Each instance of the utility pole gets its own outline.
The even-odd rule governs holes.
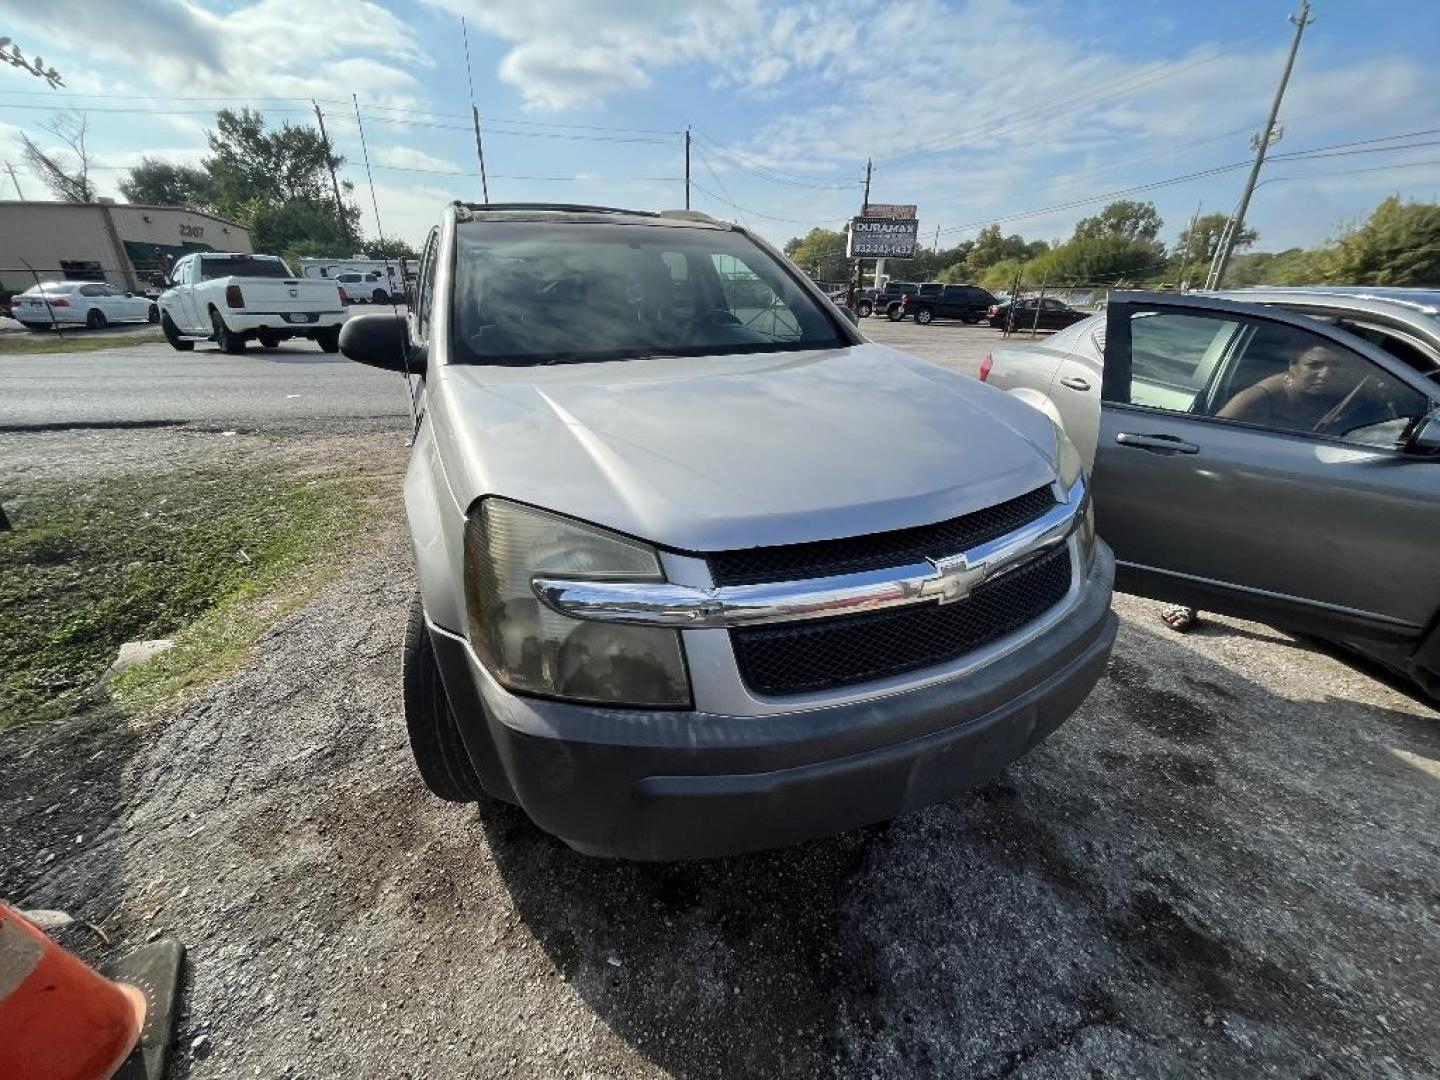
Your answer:
[[[1190,262],[1191,253],[1196,243],[1196,229],[1204,201],[1197,203],[1197,208],[1191,219],[1187,233],[1187,242],[1182,257],[1182,263],[1176,283],[1177,292],[1183,292]]]
[[[689,210],[691,206],[691,130],[688,124],[685,133],[685,209]]]
[[[1304,31],[1311,21],[1310,12],[1310,0],[1302,0],[1300,13],[1290,17],[1296,28],[1283,73],[1275,94],[1264,129],[1259,134],[1256,141],[1256,156],[1240,201],[1223,234],[1207,284],[1207,289],[1219,288],[1222,284],[1235,241],[1243,228],[1246,212],[1268,149],[1275,137],[1276,120],[1292,71]]]
[[[342,235],[346,238],[347,242],[352,242],[334,166],[334,157],[332,149],[324,123],[323,114],[316,100],[312,99],[312,103],[316,116],[326,153],[327,163],[331,177],[337,216]]]
[[[855,262],[855,267],[850,288],[847,299],[847,306],[854,308],[856,299],[856,293],[863,284],[863,260],[857,255]],[[860,215],[865,215],[870,195],[872,168],[872,159],[867,158],[866,170]],[[852,237],[851,243],[853,248],[854,241]]]
[[[16,191],[17,195],[21,201],[25,201],[25,197],[19,185],[14,166],[9,161],[5,161],[5,167],[9,174]]]
[[[467,71],[467,83],[469,90],[477,154],[482,182],[482,192],[484,203],[489,205],[488,184],[478,112],[478,108],[475,103],[468,40],[468,26],[465,20],[462,16],[462,30]]]
[[[937,222],[934,239],[932,243],[932,251],[937,252],[939,251],[938,244],[941,227]]]

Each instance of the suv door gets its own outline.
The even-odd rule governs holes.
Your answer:
[[[1116,292],[1108,308],[1101,412],[1094,475],[1098,530],[1117,552],[1119,588],[1335,638],[1411,641],[1420,637],[1440,606],[1440,560],[1433,557],[1433,538],[1440,533],[1440,458],[1404,450],[1407,438],[1440,395],[1424,378],[1365,340],[1305,315],[1205,298]]]

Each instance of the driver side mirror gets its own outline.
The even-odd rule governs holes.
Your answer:
[[[1440,454],[1440,407],[1433,410],[1419,421],[1408,440],[1406,449],[1424,454]]]
[[[366,314],[349,319],[343,324],[339,338],[340,352],[351,360],[386,370],[424,376],[427,366],[425,350],[412,345],[408,336],[408,328],[404,317],[393,313]]]

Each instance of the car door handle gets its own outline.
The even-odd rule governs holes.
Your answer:
[[[1195,454],[1199,452],[1199,447],[1174,436],[1155,434],[1136,434],[1121,432],[1116,435],[1116,444],[1162,454]]]
[[[1089,382],[1083,378],[1075,376],[1069,376],[1059,379],[1061,385],[1074,390],[1083,392],[1088,391],[1091,387]]]

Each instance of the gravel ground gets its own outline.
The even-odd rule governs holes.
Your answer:
[[[1184,639],[1163,630],[1149,602],[1118,597],[1122,630],[1109,673],[1070,724],[990,786],[891,824],[790,850],[717,862],[653,866],[587,860],[535,830],[511,807],[454,807],[427,796],[409,759],[399,693],[399,639],[414,582],[395,492],[394,520],[343,578],[261,640],[253,665],[165,717],[98,733],[37,727],[0,734],[0,893],[31,906],[62,908],[105,929],[113,946],[73,927],[64,939],[97,961],[164,933],[181,937],[191,954],[174,1076],[558,1077],[1245,1075],[1440,1076],[1440,957],[1440,714],[1349,662],[1263,627],[1218,618]],[[289,440],[162,431],[24,434],[34,468],[69,468],[100,455],[114,468],[202,453],[366,454],[403,460],[398,438]]]

